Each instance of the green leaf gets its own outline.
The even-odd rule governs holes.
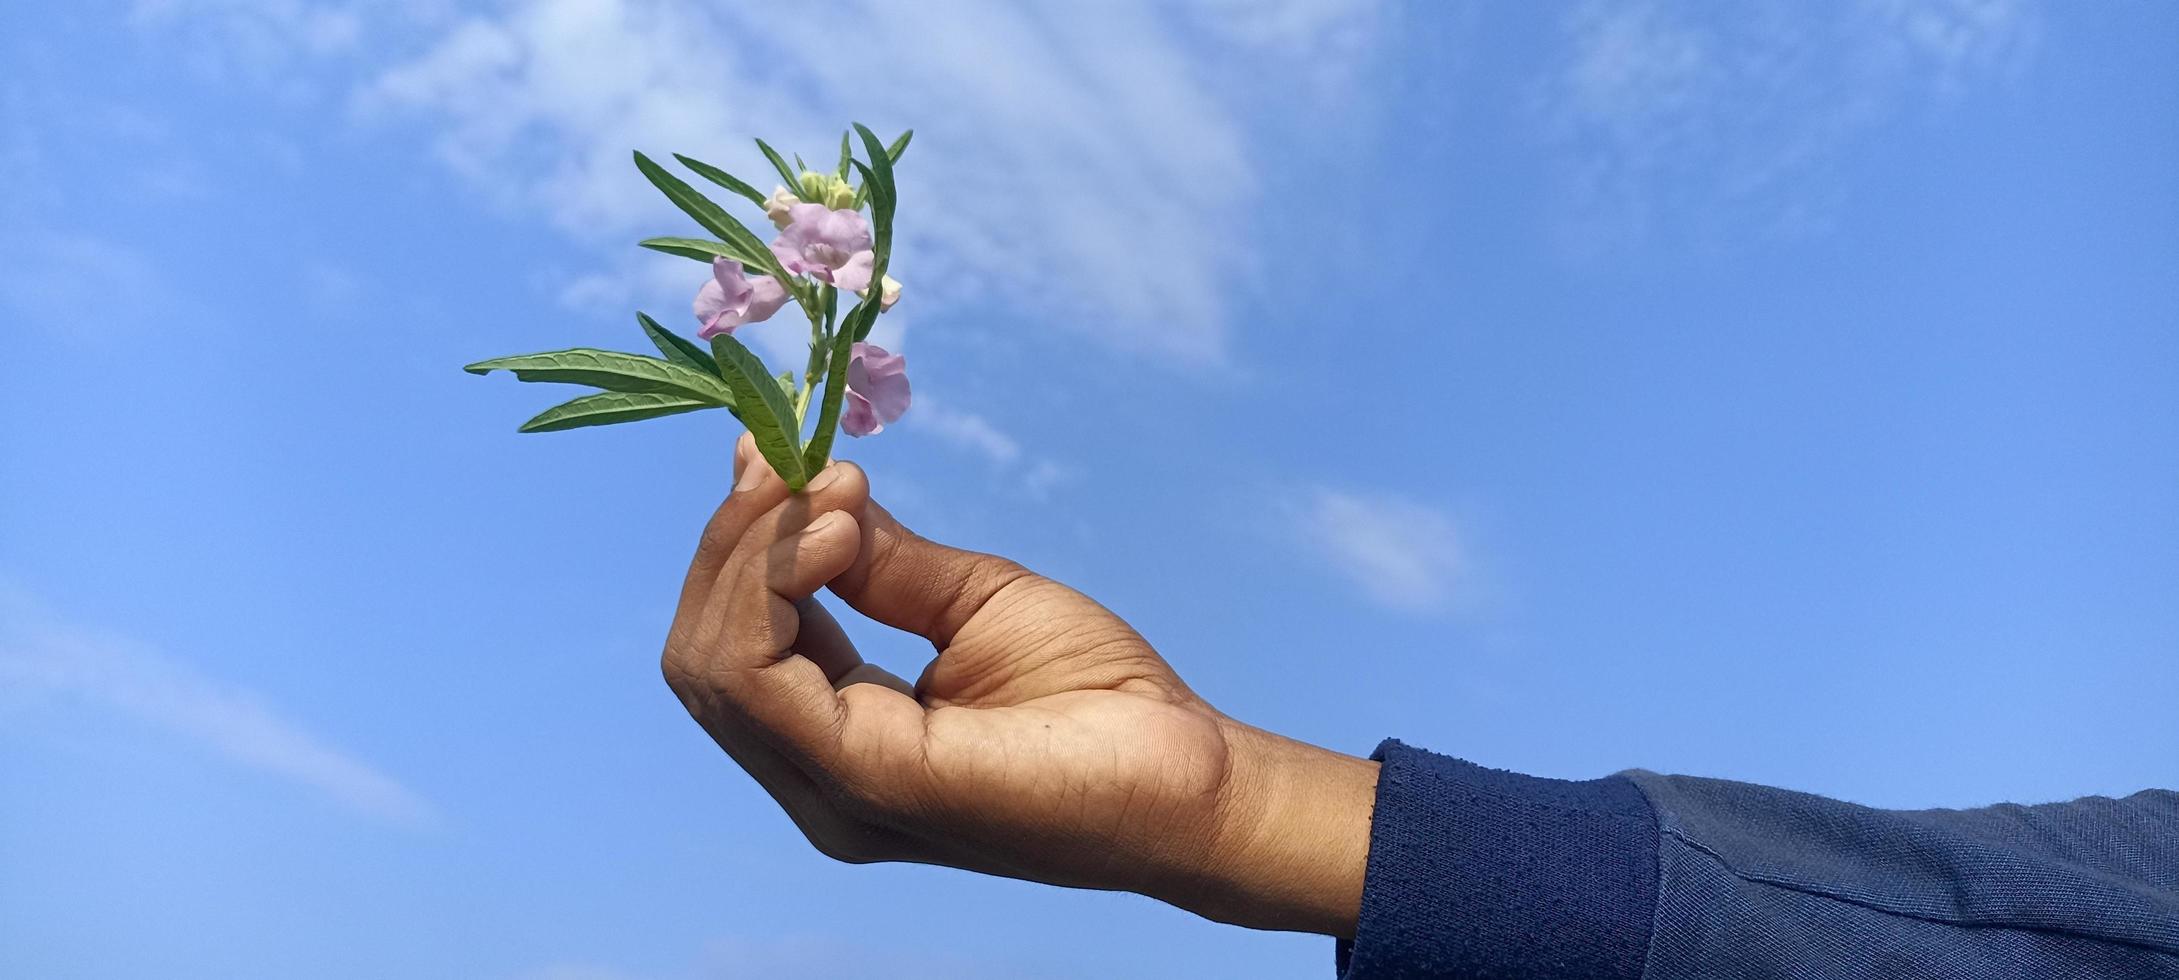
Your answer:
[[[764,272],[776,276],[782,284],[790,282],[784,269],[766,245],[737,220],[714,203],[640,152],[636,152],[634,158],[639,170],[678,207],[727,245],[740,251],[738,258]]]
[[[881,283],[889,259],[894,211],[897,198],[890,154],[868,128],[858,123],[853,126],[862,139],[866,151],[871,159],[867,169],[857,162],[858,169],[863,170],[863,186],[870,191],[875,260],[871,283],[875,286]],[[873,289],[873,294],[881,290]]]
[[[519,432],[547,432],[641,420],[717,407],[716,403],[661,393],[634,393],[609,391],[580,397],[548,409],[522,424]]]
[[[890,163],[896,164],[904,153],[912,138],[913,130],[906,130],[891,144],[887,147],[885,152]],[[859,209],[867,203],[870,197],[870,188],[867,183],[858,189],[854,207]],[[842,178],[846,179],[846,174],[842,173]]]
[[[722,377],[714,358],[695,343],[662,326],[642,312],[638,312],[636,316],[643,331],[669,361],[699,370],[714,377]]]
[[[799,429],[793,409],[759,358],[729,334],[721,334],[712,340],[713,353],[727,385],[732,389],[737,405],[737,413],[752,434],[760,451],[793,491],[799,491],[807,484],[808,474],[802,460]]]
[[[754,187],[740,180],[722,169],[684,155],[676,153],[674,157],[685,166],[698,175],[743,197],[763,208],[768,198]]]
[[[874,258],[871,278],[872,288],[867,291],[866,299],[882,296],[884,277],[889,267],[894,201],[889,176],[880,177],[857,161],[855,166],[864,173],[866,185],[875,188],[872,199],[872,223],[874,230]],[[853,334],[853,340],[865,340],[880,310],[873,305],[867,317],[860,320],[858,329]],[[849,323],[857,323],[857,317],[850,316]],[[856,312],[861,313],[863,308],[859,304]]]
[[[700,400],[719,406],[735,406],[735,397],[718,376],[654,357],[597,349],[581,348],[491,359],[468,365],[463,370],[481,375],[496,369],[510,370],[521,381],[585,384],[611,391],[629,393],[659,393]]]
[[[794,171],[790,170],[785,160],[772,148],[761,139],[755,139],[756,144],[765,157],[772,163],[786,185],[791,191],[799,188],[799,175]]]
[[[711,240],[680,237],[658,237],[644,240],[638,243],[642,247],[664,253],[692,259],[709,264],[713,258],[722,256],[741,262],[745,267],[761,265],[753,257],[745,254],[735,245]]]
[[[836,173],[839,178],[844,181],[850,177],[850,169],[849,165],[852,158],[852,153],[850,143],[850,135],[847,131],[843,131],[840,150],[840,155]]]
[[[853,308],[834,334],[817,425],[804,454],[804,467],[811,473],[820,472],[829,460],[829,454],[835,439],[838,419],[843,406],[852,347],[859,335],[865,335],[878,314],[882,288],[872,288],[864,299]]]
[[[779,384],[781,391],[791,404],[796,393],[796,379],[793,371],[787,371],[779,374],[775,379]]]

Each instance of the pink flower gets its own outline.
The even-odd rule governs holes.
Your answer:
[[[910,401],[910,386],[905,374],[905,358],[865,342],[857,342],[852,345],[847,377],[846,407],[840,418],[840,428],[850,436],[861,437],[881,432],[886,424],[897,421],[908,408]]]
[[[825,282],[833,282],[833,272],[845,266],[857,253],[872,250],[872,238],[868,223],[859,212],[847,209],[830,210],[819,204],[801,203],[787,209],[790,222],[770,247],[791,275],[812,275]]]
[[[713,278],[702,286],[693,303],[694,312],[701,325],[697,336],[707,341],[722,333],[730,334],[737,326],[769,319],[787,300],[786,289],[776,280],[767,276],[745,277],[741,262],[717,256],[713,261]]]
[[[831,280],[836,287],[861,295],[866,292],[874,265],[874,251],[866,250],[854,254],[845,264],[833,273]],[[881,311],[889,311],[899,298],[902,285],[888,274],[884,279],[881,295]]]

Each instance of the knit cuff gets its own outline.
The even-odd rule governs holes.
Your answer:
[[[1587,977],[1638,980],[1642,973],[1656,900],[1657,822],[1644,796],[1629,780],[1617,776],[1574,783],[1484,768],[1387,739],[1371,757],[1382,762],[1356,939],[1336,945],[1337,965],[1343,980],[1455,976],[1506,978]]]

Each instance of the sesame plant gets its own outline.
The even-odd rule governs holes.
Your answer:
[[[761,139],[756,144],[784,181],[768,196],[723,169],[676,154],[686,169],[759,207],[779,234],[768,245],[717,203],[638,151],[633,157],[638,170],[712,238],[666,237],[643,240],[642,247],[710,264],[710,274],[693,299],[699,345],[638,312],[636,321],[661,356],[581,348],[488,359],[464,367],[474,374],[506,369],[521,381],[572,383],[602,389],[545,410],[519,427],[528,433],[635,421],[714,408],[729,410],[752,434],[757,447],[791,489],[798,491],[828,463],[837,430],[858,437],[876,433],[905,413],[911,397],[903,357],[867,342],[874,323],[899,298],[900,284],[888,275],[896,199],[893,169],[912,137],[911,130],[887,145],[858,123],[842,136],[837,166],[830,172],[813,171],[796,156],[796,169]],[[808,317],[810,351],[803,371],[773,372],[733,334],[737,328],[769,319],[790,304]],[[857,298],[842,314],[842,292]]]

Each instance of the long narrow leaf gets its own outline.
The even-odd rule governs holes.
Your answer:
[[[496,369],[510,370],[521,381],[585,384],[615,392],[671,394],[722,406],[735,405],[735,397],[716,376],[659,358],[597,349],[581,348],[491,359],[467,365],[463,370],[481,375]]]
[[[894,207],[894,199],[889,170],[883,177],[858,161],[854,164],[863,175],[866,187],[873,188],[872,207],[874,234],[874,258],[868,294],[872,296],[882,296],[884,278],[889,267]],[[880,309],[874,306],[867,317],[861,319],[858,328],[853,333],[853,340],[866,340]]]
[[[635,152],[634,158],[639,170],[679,208],[728,245],[741,251],[744,262],[752,260],[761,271],[778,277],[783,284],[789,281],[783,268],[767,246],[738,221],[717,205],[640,152]]]
[[[740,262],[745,266],[761,266],[756,258],[745,253],[736,245],[704,239],[677,237],[659,237],[644,240],[638,243],[642,247],[664,253],[692,259],[709,264],[714,257],[723,256]]]
[[[872,131],[858,123],[854,127],[863,140],[865,149],[871,158],[867,182],[872,185],[873,226],[878,263],[883,264],[889,255],[894,205],[898,203],[891,156]],[[881,281],[875,271],[871,281],[876,283]]]
[[[850,169],[849,165],[852,158],[850,135],[847,131],[843,131],[840,149],[840,155],[836,172],[837,176],[844,181],[850,177]]]
[[[718,407],[715,403],[660,393],[603,392],[577,398],[545,410],[521,425],[520,432],[546,432],[635,421]]]
[[[761,139],[755,139],[756,144],[762,153],[775,168],[790,191],[799,195],[799,175],[789,168],[785,160],[771,147]]]
[[[722,169],[676,152],[673,157],[694,173],[751,201],[761,207],[766,204],[766,195]]]
[[[843,407],[852,346],[860,335],[867,335],[869,324],[876,319],[882,299],[882,288],[874,285],[880,281],[874,279],[872,288],[861,302],[851,310],[834,335],[817,423],[804,454],[804,465],[809,473],[820,472],[829,460],[830,451],[835,440],[838,419]]]
[[[891,164],[897,164],[903,155],[913,136],[913,129],[905,130],[886,150],[886,154]],[[866,184],[857,189],[855,205],[859,210],[870,198],[870,187]],[[843,172],[841,176],[844,180],[847,175]]]
[[[693,368],[715,377],[723,378],[715,360],[709,353],[695,343],[662,326],[642,312],[638,312],[636,316],[642,329],[667,360],[683,366]]]
[[[754,354],[729,334],[721,334],[712,340],[713,353],[726,383],[734,392],[738,414],[751,433],[760,452],[793,491],[799,491],[808,482],[808,473],[802,458],[799,429],[793,410],[773,377]]]

